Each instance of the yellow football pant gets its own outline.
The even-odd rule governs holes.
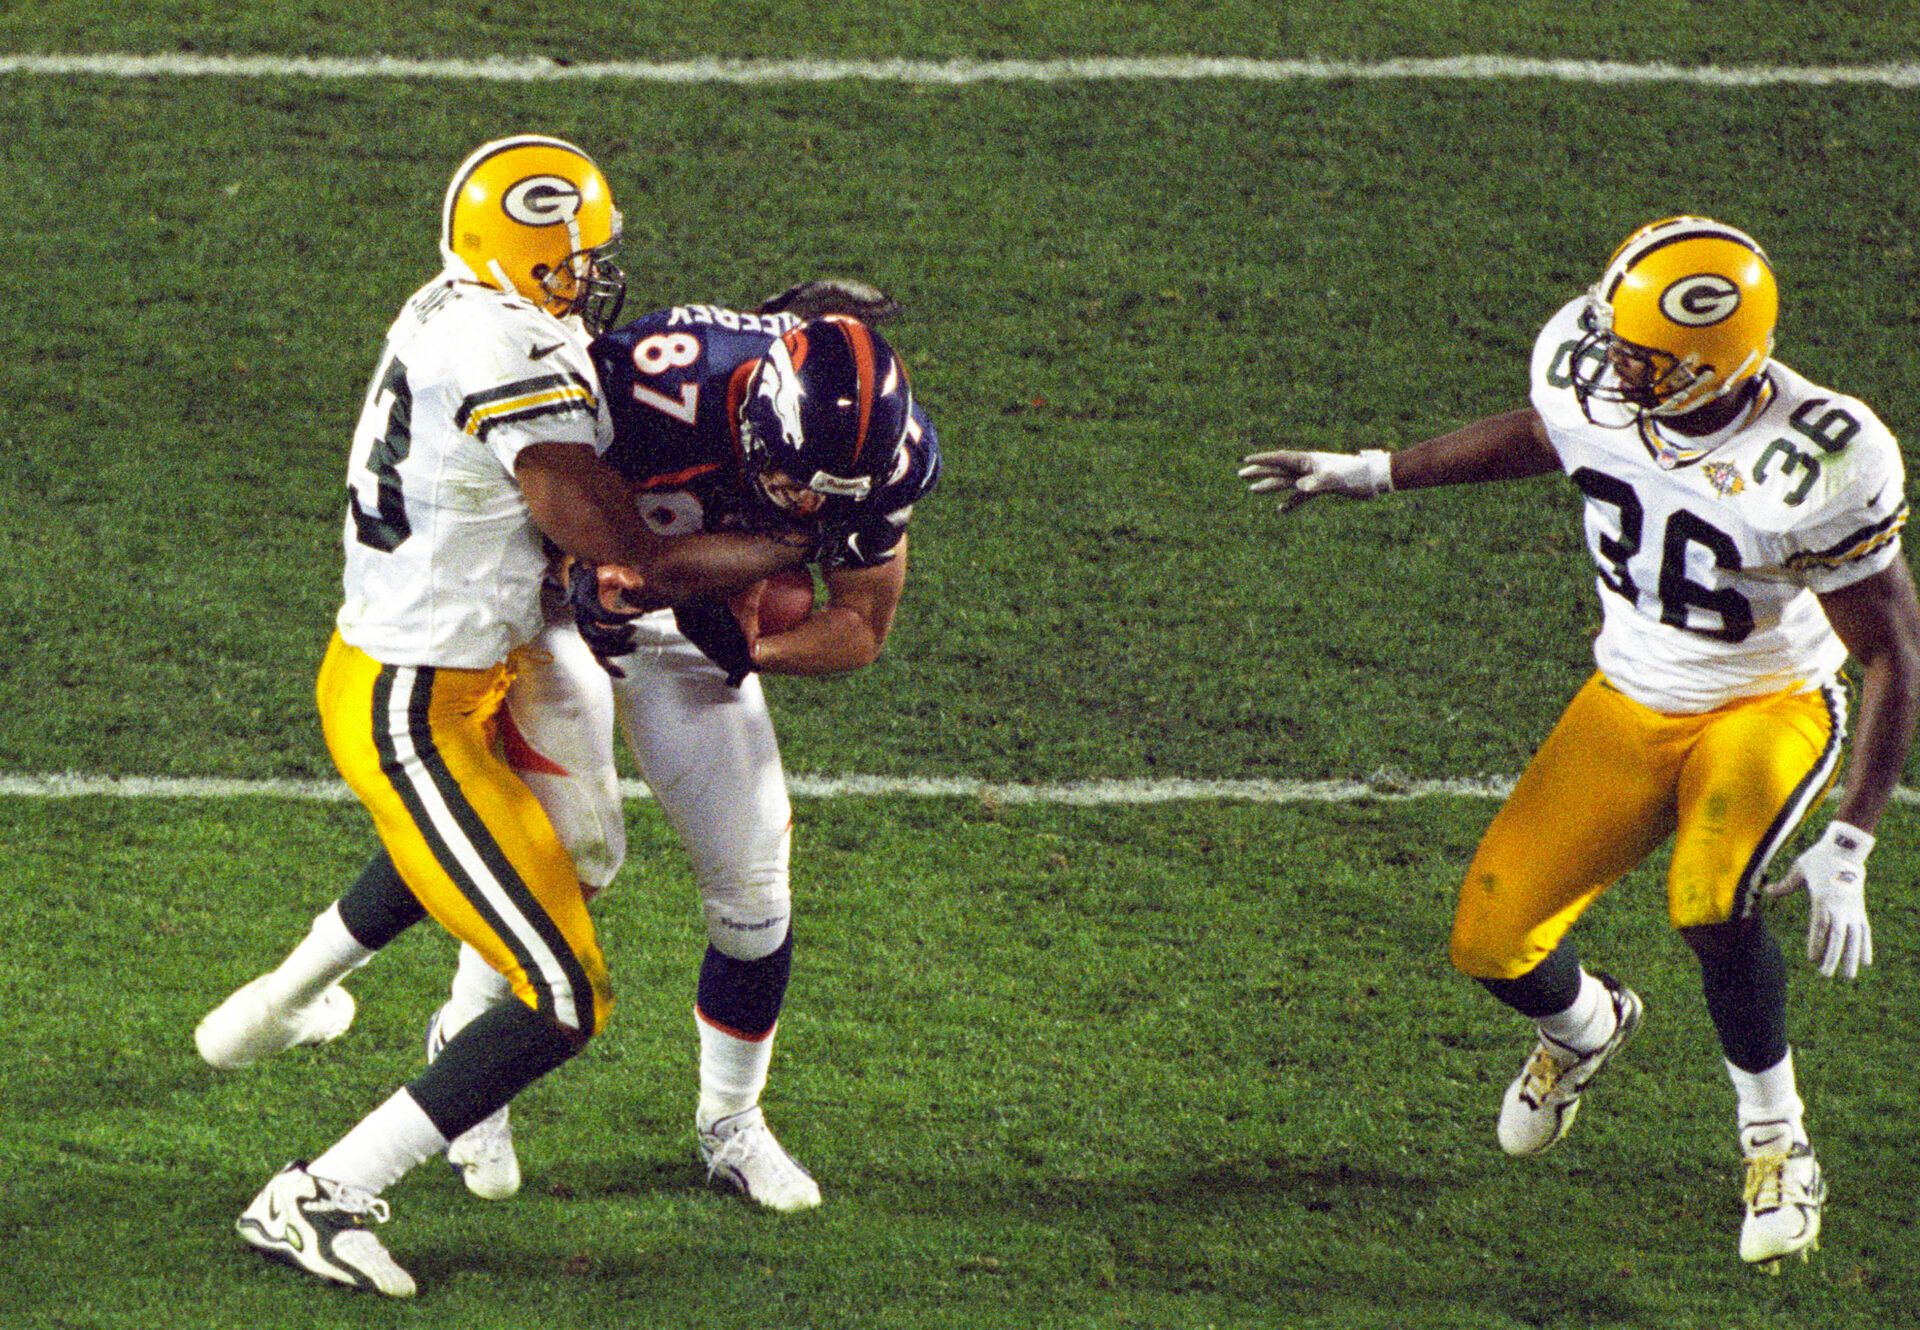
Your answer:
[[[505,664],[482,670],[386,666],[334,635],[323,663],[316,690],[326,743],[343,778],[373,816],[378,833],[401,876],[429,914],[460,939],[471,944],[510,982],[519,999],[584,1040],[602,1027],[611,1003],[606,969],[571,861],[540,804],[495,749],[495,720],[514,672]]]
[[[1624,696],[1596,673],[1573,699],[1486,831],[1462,885],[1451,941],[1452,964],[1471,977],[1510,979],[1528,973],[1548,955],[1594,898],[1674,835],[1667,893],[1670,919],[1677,929],[1724,922],[1751,911],[1766,864],[1828,790],[1837,772],[1845,725],[1845,700],[1837,686],[1754,697],[1694,716],[1656,712]]]

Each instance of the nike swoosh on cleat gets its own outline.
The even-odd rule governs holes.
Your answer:
[[[304,1251],[304,1240],[297,1227],[291,1224],[282,1224],[280,1232],[274,1233],[255,1219],[243,1219],[240,1226],[244,1229],[250,1229],[261,1237],[265,1242],[298,1251]]]
[[[529,353],[529,359],[536,360],[541,359],[563,347],[566,343],[562,342],[543,347],[533,347]]]

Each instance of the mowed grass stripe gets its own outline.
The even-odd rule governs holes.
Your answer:
[[[1273,82],[1364,80],[1540,80],[1605,85],[1661,83],[1740,88],[1787,86],[1871,85],[1901,88],[1920,87],[1920,63],[1788,66],[1717,66],[1471,55],[1362,61],[1265,59],[1189,56],[971,60],[717,60],[580,62],[563,64],[541,57],[492,57],[478,60],[110,53],[86,55],[32,54],[0,55],[0,74],[80,75],[133,78],[170,77],[353,79],[439,79],[514,82],[605,81],[678,84],[786,84],[860,80],[930,85],[1222,80]]]
[[[975,799],[1008,805],[1133,806],[1210,800],[1264,804],[1343,803],[1435,797],[1504,798],[1514,788],[1513,776],[1456,777],[1415,780],[1385,774],[1364,780],[1094,779],[1049,783],[1007,783],[966,778],[790,775],[789,788],[796,797],[830,799],[886,797]],[[122,799],[211,799],[279,798],[310,802],[352,802],[346,785],[330,780],[89,776],[77,772],[0,776],[0,797],[47,799],[98,797]],[[651,799],[651,792],[642,780],[622,780],[621,793],[631,800]],[[1894,791],[1895,802],[1920,804],[1920,790],[1902,786]]]

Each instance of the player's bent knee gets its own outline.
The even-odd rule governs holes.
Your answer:
[[[1483,872],[1477,859],[1463,885],[1452,926],[1449,945],[1450,962],[1461,974],[1477,980],[1513,978],[1531,968],[1541,953],[1531,951],[1529,929],[1492,873]]]
[[[1670,897],[1669,920],[1673,927],[1684,935],[1696,929],[1713,929],[1740,922],[1730,893],[1699,893]]]
[[[611,883],[623,862],[627,848],[626,828],[617,780],[611,773],[581,777],[522,772],[522,778],[540,803],[582,882],[599,889]]]
[[[605,966],[596,948],[590,955],[563,960],[559,974],[530,978],[523,969],[510,973],[514,999],[582,1045],[604,1029],[613,1007],[613,997]]]
[[[720,916],[709,906],[708,915],[708,935],[711,945],[718,951],[734,960],[751,961],[762,959],[777,950],[787,938],[790,928],[790,913],[784,909],[751,916],[729,913]]]
[[[703,905],[709,940],[715,949],[734,960],[747,961],[760,960],[777,950],[787,938],[791,917],[791,895],[784,867],[779,870],[730,874],[702,884]]]
[[[1525,966],[1512,940],[1489,936],[1477,930],[1464,929],[1456,926],[1450,941],[1449,955],[1452,966],[1463,975],[1476,979],[1507,979],[1525,971]]]

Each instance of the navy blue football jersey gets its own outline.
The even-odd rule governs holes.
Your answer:
[[[685,305],[649,313],[594,340],[591,350],[613,422],[613,442],[604,456],[636,490],[642,519],[658,534],[677,535],[703,531],[762,530],[801,523],[766,500],[744,477],[737,419],[747,380],[769,344],[802,322],[790,314],[754,314],[701,305]],[[897,547],[915,503],[936,486],[940,464],[936,432],[916,401],[900,454],[887,480],[863,501],[854,527],[838,529],[833,560],[843,566],[869,566],[886,561]]]

